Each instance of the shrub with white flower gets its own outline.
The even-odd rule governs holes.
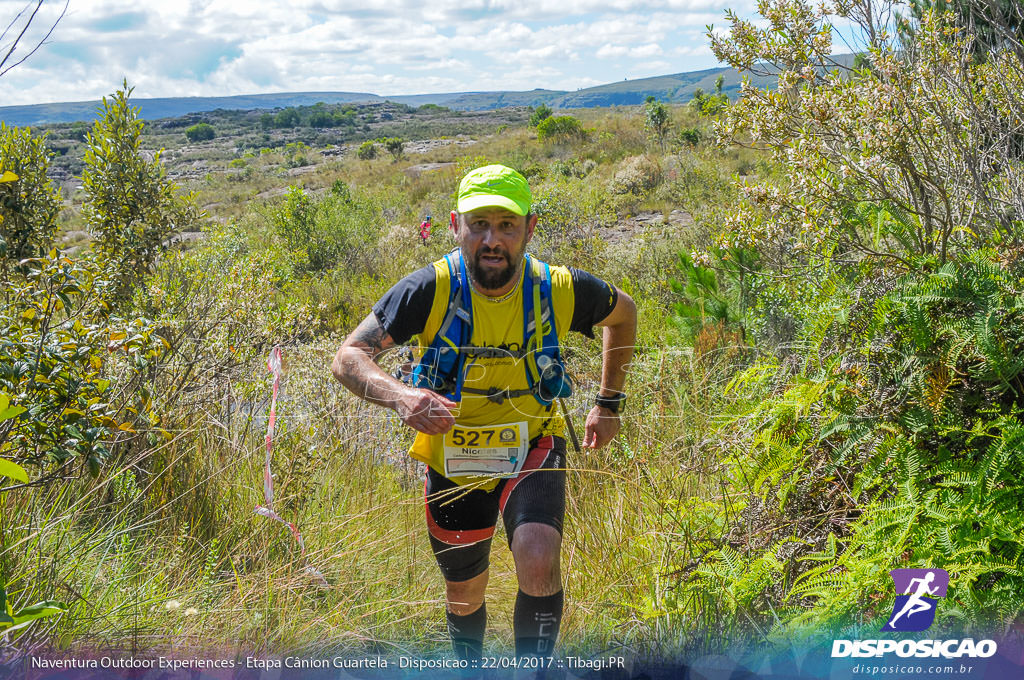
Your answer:
[[[912,39],[900,38],[892,3],[861,0],[816,6],[803,0],[772,0],[759,7],[768,25],[763,28],[730,12],[731,31],[708,34],[716,57],[743,71],[779,71],[778,88],[761,90],[745,82],[740,98],[715,128],[721,142],[761,147],[786,169],[784,182],[745,190],[745,205],[723,231],[738,229],[742,238],[756,242],[768,257],[765,265],[783,265],[770,256],[794,239],[811,244],[826,258],[838,251],[859,258],[877,259],[902,270],[934,267],[977,247],[1013,240],[1019,233],[1024,212],[1024,177],[1018,148],[1024,125],[1024,66],[1011,49],[980,56],[972,36],[959,29],[951,16],[928,11],[913,28]],[[831,26],[844,18],[864,35],[865,65],[842,64],[832,58]],[[864,210],[862,204],[880,209]]]

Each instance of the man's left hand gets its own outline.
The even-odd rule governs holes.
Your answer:
[[[621,423],[619,414],[613,412],[608,409],[595,405],[588,414],[585,425],[583,448],[600,449],[613,439],[620,429]]]

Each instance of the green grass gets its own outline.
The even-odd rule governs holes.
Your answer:
[[[704,534],[722,529],[704,514],[692,520],[683,508],[722,489],[714,466],[704,454],[733,360],[696,357],[671,319],[672,294],[668,287],[676,251],[705,238],[694,232],[653,231],[616,245],[605,242],[601,230],[641,211],[670,212],[685,194],[695,211],[728,199],[727,172],[743,161],[734,154],[678,147],[661,154],[645,136],[637,110],[578,111],[590,134],[574,146],[541,145],[531,129],[514,125],[500,134],[475,135],[475,144],[443,146],[396,161],[387,156],[366,162],[347,155],[326,158],[318,149],[275,149],[249,156],[205,149],[168,153],[171,171],[198,160],[209,168],[204,176],[183,182],[225,227],[184,255],[166,255],[147,298],[148,313],[175,325],[200,315],[190,350],[203,358],[187,387],[161,406],[171,440],[125,450],[100,476],[6,493],[2,560],[11,598],[19,603],[55,598],[68,602],[68,613],[22,632],[22,644],[77,648],[96,646],[160,650],[172,641],[181,648],[274,651],[446,651],[441,579],[425,536],[420,473],[404,453],[412,437],[389,412],[362,403],[335,384],[327,368],[342,337],[397,278],[450,249],[449,237],[442,231],[424,248],[415,229],[425,212],[444,223],[457,179],[468,168],[491,162],[511,163],[530,175],[535,195],[552,199],[533,249],[555,262],[584,267],[623,287],[637,299],[641,320],[639,348],[629,383],[630,406],[619,438],[603,451],[570,457],[569,500],[563,557],[567,602],[561,647],[580,651],[626,647],[664,652],[686,644],[688,625],[671,606],[678,570],[705,550]],[[283,198],[254,196],[296,185],[316,196],[341,180],[364,210],[360,227],[381,234],[347,267],[302,274],[275,235],[272,218]],[[283,342],[287,365],[274,458],[276,510],[301,529],[307,552],[301,556],[287,529],[252,512],[262,500],[263,438],[270,383],[263,360],[273,342]],[[495,653],[511,649],[511,609],[517,587],[511,558],[500,530],[492,551],[488,644]],[[608,189],[624,161],[645,153],[663,167],[691,167],[690,175],[667,173],[649,192],[609,199]],[[600,372],[600,342],[573,336],[566,350],[580,385],[571,402],[579,431]],[[188,366],[184,356],[166,362],[161,380],[171,381]],[[411,174],[405,169],[429,161],[456,163],[447,170]],[[315,169],[306,175],[287,175],[300,152]],[[677,122],[693,125],[692,111],[676,110]],[[326,589],[304,571],[309,566],[327,578]]]
[[[332,344],[285,351],[289,369],[275,453],[276,508],[300,527],[307,551],[303,559],[285,527],[253,514],[252,507],[261,502],[262,428],[236,416],[223,431],[198,423],[165,447],[136,461],[132,470],[112,470],[98,482],[40,503],[21,493],[5,533],[15,598],[57,596],[69,602],[70,610],[49,628],[41,626],[30,633],[74,648],[95,640],[156,650],[172,638],[194,650],[231,644],[237,650],[365,651],[371,647],[441,651],[446,645],[442,613],[442,584],[425,536],[419,472],[402,457],[409,438],[393,416],[332,388],[326,368]],[[677,520],[665,507],[664,498],[684,499],[700,487],[673,474],[679,463],[671,435],[682,436],[669,418],[654,427],[657,407],[640,398],[620,440],[604,451],[571,457],[567,527],[563,550],[568,604],[563,632],[565,649],[603,648],[618,642],[650,644],[657,625],[657,594],[650,595],[650,580],[671,568],[677,556],[664,555],[659,539]],[[489,600],[491,643],[496,651],[510,649],[511,604],[517,588],[510,556],[500,531],[495,539]],[[331,585],[323,589],[302,571],[306,565],[320,571]],[[647,371],[665,368],[657,353],[643,359]],[[572,401],[581,409],[594,385],[588,383]],[[315,409],[305,401],[316,395]],[[43,592],[61,585],[63,592]]]

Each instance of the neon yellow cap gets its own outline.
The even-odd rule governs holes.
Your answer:
[[[505,208],[522,217],[529,213],[532,196],[527,180],[518,172],[506,166],[496,164],[477,168],[467,173],[460,183],[457,200],[457,211],[463,213],[486,207],[498,207]]]

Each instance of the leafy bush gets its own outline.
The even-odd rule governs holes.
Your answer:
[[[829,361],[820,375],[800,382],[742,417],[756,424],[748,449],[735,458],[735,474],[745,477],[753,494],[743,518],[759,537],[749,556],[782,555],[761,587],[782,589],[787,607],[784,622],[796,626],[808,623],[838,632],[867,616],[887,616],[888,608],[872,599],[886,584],[887,570],[896,566],[942,567],[954,575],[948,598],[961,604],[939,614],[957,630],[988,627],[1021,615],[1024,605],[1016,595],[1024,585],[1024,506],[1019,490],[1024,461],[1018,454],[1024,442],[1024,404],[1019,391],[1006,387],[1021,378],[1024,312],[1005,269],[982,252],[966,263],[950,263],[923,280],[913,274],[895,283],[892,291],[858,310],[832,331],[851,343],[846,353]],[[760,615],[775,618],[762,589],[750,605]],[[720,578],[723,564],[714,562],[700,577]],[[800,520],[808,515],[829,518],[827,523]]]
[[[187,128],[185,133],[188,140],[193,143],[212,140],[216,137],[216,133],[213,127],[209,123],[202,122]]]
[[[682,298],[674,307],[676,322],[687,329],[691,336],[708,324],[717,323],[728,325],[738,323],[742,317],[740,308],[730,292],[720,288],[715,271],[695,263],[689,253],[679,253],[676,269],[683,279],[669,278],[669,284],[673,291]]]
[[[68,131],[68,137],[77,141],[84,142],[91,127],[85,122],[79,121],[74,123],[73,123]]]
[[[88,137],[82,182],[86,197],[83,215],[95,239],[93,246],[101,263],[109,273],[108,294],[113,300],[125,300],[133,288],[150,270],[165,240],[176,230],[192,229],[200,216],[190,197],[180,196],[175,185],[166,178],[158,151],[150,161],[145,159],[139,146],[144,122],[138,118],[138,109],[129,105],[128,100],[132,90],[126,86],[103,101],[101,114]]]
[[[160,370],[154,373],[154,397],[161,412],[185,426],[198,416],[197,408],[214,408],[232,382],[248,376],[251,362],[261,360],[272,345],[307,336],[319,329],[307,307],[290,300],[284,295],[294,270],[277,249],[250,244],[235,231],[213,233],[203,248],[175,252],[163,260],[160,268],[137,295],[135,301],[140,313],[152,319],[163,342],[158,359]]]
[[[538,139],[545,142],[566,143],[585,139],[586,133],[580,121],[574,117],[566,115],[567,116],[548,117],[542,120],[537,127]]]
[[[553,112],[551,108],[542,102],[532,111],[529,120],[529,125],[532,127],[537,128],[542,122],[550,117]]]
[[[700,144],[702,137],[702,133],[700,129],[696,127],[686,127],[679,130],[678,138],[681,145],[691,147],[695,147]]]
[[[344,203],[350,203],[352,200],[351,191],[348,185],[343,180],[339,179],[334,181],[331,187],[331,193],[339,198]]]
[[[785,185],[750,187],[748,203],[728,226],[745,243],[789,243],[788,247],[885,259],[904,269],[931,267],[986,243],[1015,241],[1020,237],[1024,207],[1024,176],[1018,164],[991,162],[995,158],[1015,158],[1016,115],[1024,103],[1024,64],[1014,51],[981,63],[973,61],[970,33],[947,31],[939,16],[928,13],[915,35],[915,58],[907,59],[905,49],[879,33],[870,48],[872,69],[821,76],[818,68],[829,60],[828,18],[801,2],[796,13],[781,29],[787,41],[740,21],[734,38],[716,38],[711,42],[717,55],[735,66],[748,67],[756,59],[775,61],[782,70],[777,91],[744,90],[744,96],[729,108],[722,130],[729,140],[757,139],[787,171]],[[789,41],[805,47],[793,51]]]
[[[405,140],[401,138],[387,138],[382,141],[385,148],[392,156],[395,161],[399,160],[402,156],[404,151]]]
[[[338,124],[338,121],[333,114],[327,111],[320,109],[322,110],[316,110],[311,113],[309,119],[309,126],[319,128],[332,127]]]
[[[551,164],[550,168],[550,172],[568,178],[583,178],[596,168],[596,163],[590,159],[583,160],[582,163],[579,159],[573,158],[563,161],[557,161]]]
[[[725,392],[743,406],[718,434],[729,469],[723,480],[742,500],[726,509],[723,530],[693,538],[690,526],[722,524],[723,508],[700,509],[681,533],[704,546],[699,561],[682,566],[675,600],[680,614],[729,619],[727,626],[771,626],[783,635],[811,627],[832,636],[844,635],[889,614],[890,568],[942,567],[951,573],[949,607],[939,609],[939,626],[958,631],[1003,629],[1024,612],[1024,505],[1020,481],[1024,476],[1024,313],[1020,293],[1023,277],[1019,216],[1023,178],[1019,163],[989,163],[990,158],[1012,158],[1024,63],[1012,49],[975,60],[970,30],[951,30],[945,19],[926,12],[905,43],[894,42],[870,3],[856,2],[842,11],[859,22],[869,40],[870,68],[821,76],[831,53],[831,18],[809,3],[781,1],[762,6],[769,24],[763,29],[730,13],[732,34],[711,37],[715,55],[738,68],[753,70],[768,62],[781,71],[777,91],[744,87],[744,95],[724,113],[723,141],[764,145],[783,174],[742,189],[747,198],[727,215],[715,250],[698,254],[700,265],[746,272],[752,303],[746,327],[770,354],[736,375]],[[702,290],[679,290],[691,301],[719,293],[720,286],[696,276]],[[758,266],[743,266],[737,253],[753,253]],[[769,337],[786,326],[785,338]]]
[[[375,142],[367,140],[358,147],[356,155],[359,160],[371,160],[377,157],[377,148]]]
[[[319,272],[340,267],[350,267],[353,271],[371,268],[374,258],[370,251],[379,233],[379,217],[374,215],[369,205],[355,201],[347,187],[342,182],[336,190],[319,199],[315,199],[298,187],[290,187],[284,201],[271,215],[273,229],[291,255],[293,265],[299,273]]]
[[[314,201],[300,187],[290,186],[287,191],[285,201],[274,214],[273,224],[275,232],[284,242],[287,248],[292,251],[304,250],[309,246],[315,230]]]
[[[46,256],[25,260],[20,274],[9,282],[8,299],[0,314],[0,391],[11,404],[25,410],[17,417],[0,422],[0,449],[17,462],[45,473],[32,484],[42,484],[60,477],[88,472],[96,475],[117,441],[132,437],[139,424],[147,428],[158,423],[149,392],[144,388],[146,365],[156,354],[153,325],[144,319],[129,321],[109,317],[108,307],[98,293],[103,272],[88,260],[73,261],[53,250]]]
[[[531,210],[538,215],[537,235],[531,245],[539,257],[546,259],[571,258],[582,267],[592,266],[597,253],[591,238],[598,229],[612,225],[617,219],[617,202],[610,199],[602,183],[589,182],[574,175],[554,175],[542,184],[536,184],[533,192],[534,202]],[[573,248],[569,253],[565,248]]]
[[[9,181],[0,182],[0,262],[5,273],[9,263],[15,263],[24,258],[40,255],[51,247],[57,228],[57,221],[62,205],[60,193],[47,175],[51,156],[46,150],[43,139],[32,136],[29,128],[10,128],[0,122],[0,174],[12,173],[14,177],[8,176]]]
[[[301,122],[301,118],[297,110],[291,106],[278,112],[274,117],[273,121],[274,127],[290,129],[299,126]]]
[[[700,87],[695,88],[690,104],[700,115],[707,116],[713,116],[717,115],[727,108],[729,104],[729,99],[722,91],[724,76],[719,76],[716,80],[714,94],[708,94]]]
[[[700,227],[702,245],[706,245],[711,235],[717,235],[721,223],[723,210],[728,215],[739,194],[729,169],[714,149],[703,148],[679,153],[664,160],[664,173],[666,180],[661,186],[658,194],[680,208],[693,214]]]
[[[452,112],[449,108],[439,105],[431,103],[427,103],[422,105],[416,109],[415,113],[419,114],[424,113],[439,114]]]
[[[356,114],[354,110],[346,110],[335,114],[336,124],[340,126],[355,127],[356,123]]]
[[[649,96],[646,101],[644,109],[645,115],[645,128],[650,136],[657,141],[660,147],[664,150],[665,142],[671,127],[671,122],[668,107],[663,103],[656,100],[653,96]]]

